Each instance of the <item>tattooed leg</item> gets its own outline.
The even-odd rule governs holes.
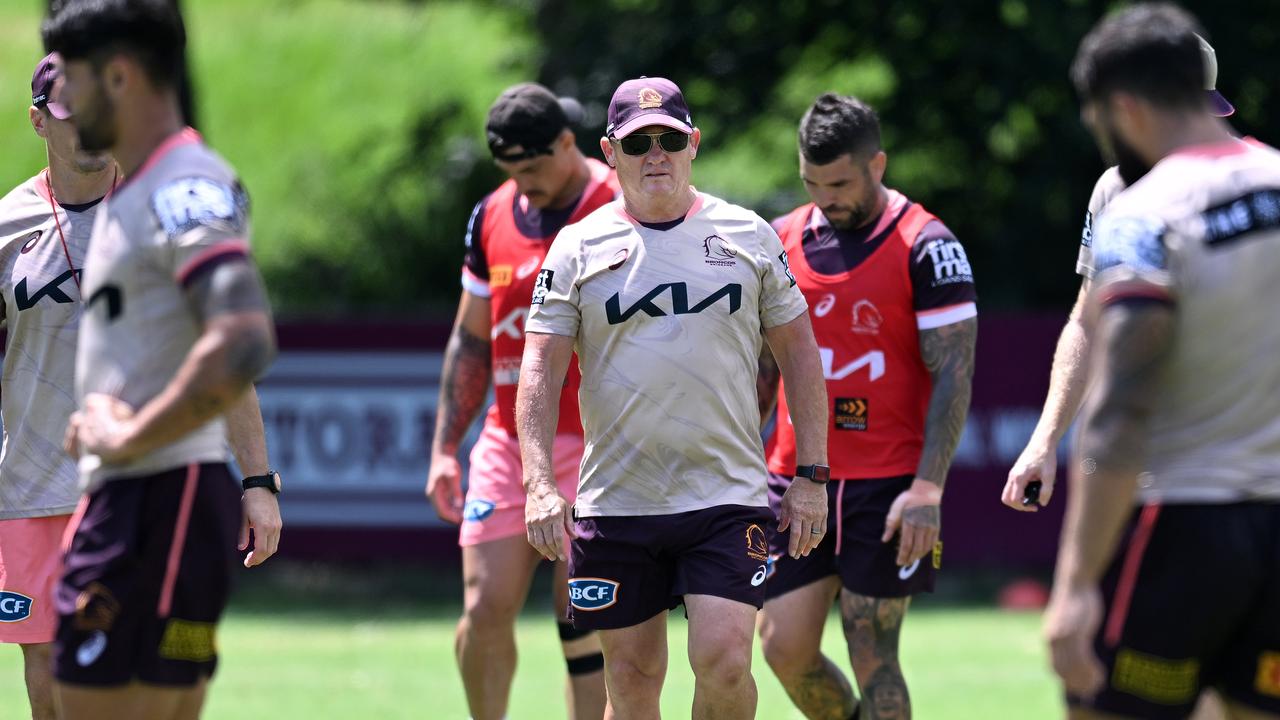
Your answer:
[[[820,653],[822,630],[839,587],[838,578],[832,576],[766,601],[760,617],[759,627],[765,659],[797,708],[810,720],[848,720],[857,703],[850,682],[837,666]]]
[[[901,625],[911,598],[872,598],[842,590],[840,598],[842,620],[852,666],[862,694],[861,720],[884,719],[905,720],[911,717],[910,699],[900,666],[898,649]]]

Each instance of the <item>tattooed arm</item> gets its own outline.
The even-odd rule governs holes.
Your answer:
[[[1109,306],[1099,318],[1097,345],[1092,364],[1098,383],[1082,413],[1079,440],[1073,457],[1071,480],[1074,489],[1068,500],[1056,581],[1069,586],[1093,585],[1100,581],[1131,510],[1138,476],[1146,457],[1147,424],[1156,395],[1158,372],[1168,353],[1173,335],[1174,317],[1168,305],[1124,305]]]
[[[1175,317],[1170,306],[1147,301],[1140,305],[1111,305],[1100,314],[1090,372],[1096,379],[1080,420],[1081,425],[1069,476],[1072,491],[1068,496],[1052,596],[1045,613],[1044,632],[1050,645],[1053,667],[1070,692],[1091,695],[1105,680],[1104,670],[1093,652],[1093,639],[1102,620],[1102,598],[1098,586],[1133,508],[1137,482],[1147,454],[1147,426],[1158,391],[1158,379],[1172,343]]]
[[[267,369],[275,355],[274,331],[264,289],[254,265],[246,258],[224,261],[196,275],[185,287],[188,302],[203,329],[175,374],[163,390],[135,412],[117,398],[96,394],[86,397],[83,410],[72,417],[81,448],[109,463],[124,463],[180,439],[226,411],[243,396],[252,382]]]
[[[932,550],[940,534],[940,504],[947,473],[965,423],[970,401],[977,328],[977,318],[970,318],[947,325],[918,331],[922,359],[932,378],[932,390],[927,411],[922,454],[912,486],[895,500],[887,519],[884,540],[888,541],[901,523],[901,537],[897,562],[904,566],[916,561]]]
[[[757,391],[762,430],[776,409],[781,372],[774,357],[767,343],[762,343],[761,353],[758,360]]]
[[[426,491],[440,517],[448,522],[459,523],[462,518],[461,468],[457,456],[459,447],[469,428],[483,407],[488,392],[491,375],[490,332],[491,327],[490,300],[464,290],[451,336],[445,352],[432,449],[432,456]]]

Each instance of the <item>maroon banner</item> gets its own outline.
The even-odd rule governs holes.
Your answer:
[[[280,552],[301,557],[347,559],[414,557],[456,557],[456,531],[437,520],[423,496],[429,434],[437,392],[438,365],[415,377],[392,378],[383,371],[425,352],[437,363],[449,330],[442,323],[293,323],[280,326],[283,365],[260,386],[272,452],[294,468],[294,493],[281,496],[286,521],[290,526]],[[1032,432],[1047,390],[1052,353],[1064,319],[1063,315],[985,313],[981,316],[971,412],[946,488],[943,510],[943,559],[948,566],[1044,569],[1051,565],[1055,555],[1065,494],[1060,486],[1049,509],[1036,513],[1020,513],[1004,507],[998,499],[1008,472]],[[363,372],[314,374],[317,359],[323,369],[364,368]],[[314,446],[315,457],[308,461],[305,450]],[[384,419],[371,424],[358,418]],[[405,417],[397,426],[396,412]]]

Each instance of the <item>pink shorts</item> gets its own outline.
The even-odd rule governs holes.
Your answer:
[[[501,429],[486,424],[470,455],[470,469],[459,542],[464,547],[526,534],[524,511],[526,498],[522,481],[522,466],[518,440]],[[559,489],[571,504],[575,498],[584,443],[581,436],[564,434],[555,436],[552,459]]]
[[[0,642],[28,644],[48,643],[54,640],[57,627],[57,615],[54,605],[55,588],[62,570],[62,542],[71,514],[45,517],[0,520]]]

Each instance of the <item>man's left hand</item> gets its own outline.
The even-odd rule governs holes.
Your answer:
[[[254,536],[254,548],[243,560],[245,568],[253,567],[264,562],[275,553],[278,547],[282,525],[277,496],[268,489],[261,487],[254,487],[244,491],[242,498],[243,513],[238,548],[241,552],[248,548],[251,528]]]
[[[75,416],[73,422],[80,452],[98,456],[104,463],[121,464],[135,459],[139,450],[130,446],[134,431],[133,422],[134,410],[129,404],[118,398],[99,393],[91,393],[84,398],[84,406]]]
[[[1090,699],[1104,686],[1106,674],[1103,664],[1093,651],[1094,639],[1103,617],[1103,603],[1100,590],[1095,586],[1078,589],[1063,589],[1055,588],[1044,616],[1043,633],[1050,647],[1053,670],[1062,680],[1067,693]]]
[[[892,504],[886,519],[882,542],[888,542],[900,531],[899,547],[896,562],[901,567],[907,566],[922,558],[934,548],[940,534],[940,505],[943,491],[938,485],[917,477],[908,489],[899,494]]]
[[[827,530],[828,501],[827,486],[822,483],[816,483],[806,478],[794,477],[782,499],[779,520],[778,533],[790,529],[788,553],[793,559],[806,556],[819,545]]]

